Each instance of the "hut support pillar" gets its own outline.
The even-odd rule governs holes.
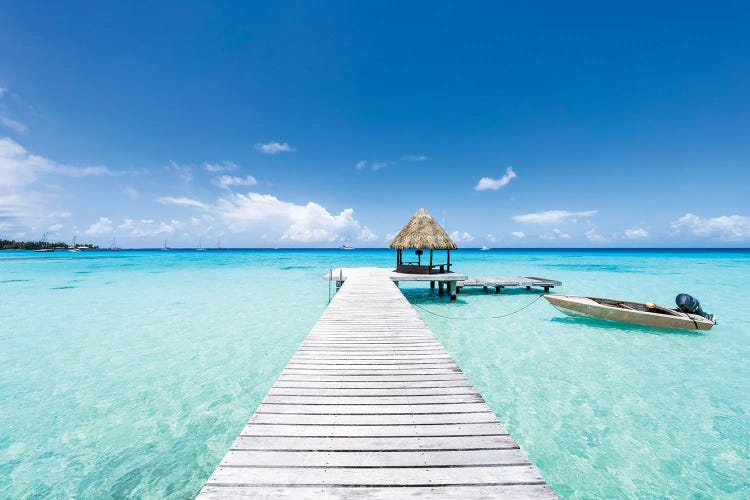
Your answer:
[[[435,288],[435,281],[433,280],[434,281],[430,281],[430,288],[433,289]]]
[[[448,283],[449,287],[450,299],[451,301],[455,301],[457,298],[457,292],[456,281],[449,281]]]
[[[443,295],[444,285],[444,281],[438,281],[438,292],[441,297]]]

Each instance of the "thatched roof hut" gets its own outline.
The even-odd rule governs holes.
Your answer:
[[[391,242],[390,248],[397,250],[397,271],[412,274],[426,274],[450,272],[450,251],[458,248],[445,231],[425,209],[421,207],[412,217]],[[441,264],[433,264],[433,250],[447,250],[447,263]],[[417,262],[403,262],[403,250],[416,249]],[[430,250],[429,259],[429,265],[423,265],[420,260],[424,249]]]
[[[441,226],[435,220],[424,208],[420,208],[412,217],[396,236],[390,244],[390,248],[398,250],[411,249],[452,250],[458,249],[456,245]]]

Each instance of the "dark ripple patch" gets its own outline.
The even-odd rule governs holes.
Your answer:
[[[23,282],[27,282],[31,280],[27,279],[11,279],[9,280],[4,280],[0,281],[0,283],[10,283]]]
[[[92,271],[77,271],[73,274],[80,275],[85,275],[92,274]]]
[[[78,286],[75,286],[67,285],[65,286],[55,287],[51,287],[50,290],[58,290],[71,289],[78,288]]]
[[[314,267],[312,266],[285,266],[280,268],[282,270],[286,270],[305,269],[311,269]]]

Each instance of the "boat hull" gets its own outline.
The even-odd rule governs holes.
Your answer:
[[[715,323],[700,316],[675,312],[670,314],[624,309],[596,302],[593,298],[587,297],[560,295],[544,295],[545,299],[558,310],[569,316],[576,317],[587,317],[627,323],[638,324],[662,328],[706,331],[711,329]]]

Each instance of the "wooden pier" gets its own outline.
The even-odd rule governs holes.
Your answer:
[[[200,499],[251,497],[256,498],[456,498],[556,498],[550,488],[449,355],[395,285],[387,270],[372,268],[348,269],[343,285],[199,494]]]
[[[524,287],[529,290],[533,287],[538,287],[547,292],[556,286],[561,286],[562,282],[545,278],[531,277],[502,277],[498,278],[472,278],[457,282],[458,291],[466,287],[482,287],[486,291],[491,287],[495,289],[496,293],[500,293],[503,288],[512,287]]]

